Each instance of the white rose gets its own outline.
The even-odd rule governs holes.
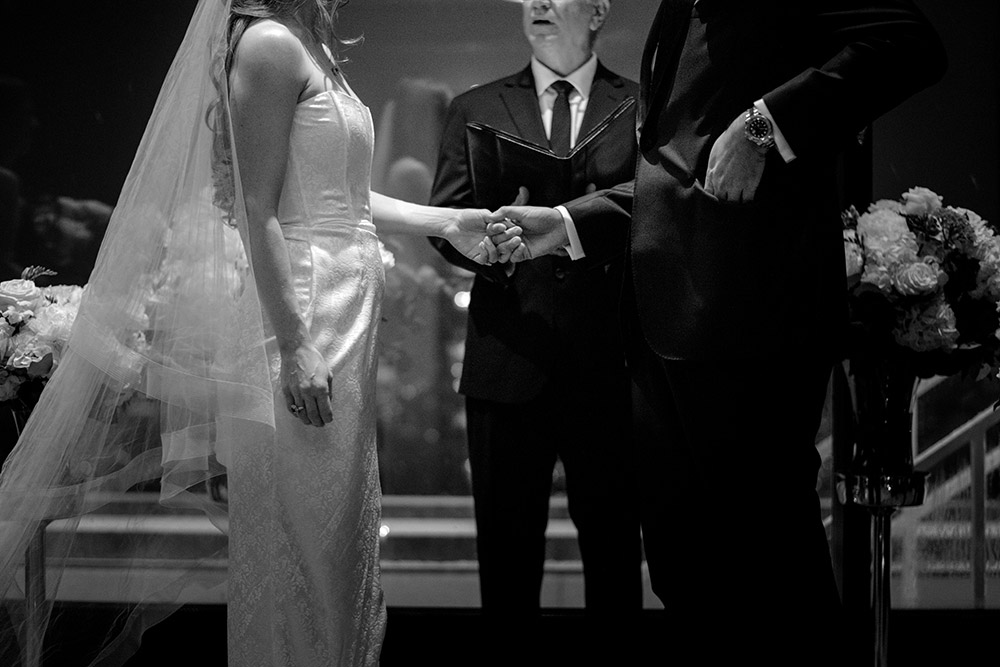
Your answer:
[[[911,188],[902,195],[904,202],[904,212],[909,215],[914,215],[919,216],[928,215],[941,208],[942,204],[942,200],[940,196],[928,189],[923,187]]]
[[[876,209],[863,214],[858,221],[857,232],[867,247],[878,250],[885,250],[892,246],[901,245],[912,247],[915,251],[917,246],[915,237],[909,229],[905,218],[897,212],[886,209]]]
[[[935,290],[946,276],[935,263],[923,261],[900,265],[896,270],[893,277],[893,281],[897,290],[904,295],[913,295],[931,292]]]
[[[904,207],[902,203],[896,200],[885,199],[881,199],[869,205],[868,209],[869,213],[878,210],[889,210],[897,213],[901,213],[904,211]]]
[[[9,306],[13,306],[17,311],[30,310],[36,307],[42,296],[42,290],[36,286],[32,280],[17,279],[0,282],[0,311],[6,310]]]

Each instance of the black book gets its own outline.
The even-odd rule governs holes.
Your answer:
[[[636,102],[630,97],[624,101],[598,125],[580,139],[567,156],[557,156],[546,146],[540,146],[517,136],[482,123],[473,122],[466,125],[466,142],[467,160],[476,206],[492,209],[514,203],[520,185],[526,187],[530,193],[526,204],[536,206],[553,206],[569,201],[586,193],[592,180],[588,178],[588,158],[600,150],[604,141],[621,141],[622,136],[634,137],[634,116],[629,112]],[[621,122],[631,125],[626,132],[608,131]]]

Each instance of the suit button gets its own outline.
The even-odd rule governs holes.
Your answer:
[[[566,271],[561,268],[556,268],[554,271],[554,275],[557,280],[563,280],[566,275]]]

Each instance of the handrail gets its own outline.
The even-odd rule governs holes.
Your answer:
[[[985,608],[987,535],[986,524],[986,476],[988,472],[1000,468],[1000,446],[987,453],[987,432],[1000,424],[1000,410],[987,407],[940,439],[921,451],[917,451],[918,435],[917,422],[920,398],[947,378],[936,377],[920,381],[915,393],[913,407],[912,449],[915,469],[929,472],[948,457],[965,448],[969,448],[969,465],[926,492],[923,503],[919,506],[907,507],[892,517],[893,532],[905,536],[902,554],[904,572],[914,570],[916,554],[913,543],[918,525],[926,516],[964,491],[971,490],[970,569],[972,578],[973,606],[977,609]],[[832,514],[823,520],[828,530],[833,519]],[[825,440],[817,444],[818,448],[829,447],[830,443]]]
[[[969,466],[927,492],[922,505],[908,508],[893,518],[893,527],[912,539],[918,523],[933,511],[967,489],[971,489],[970,546],[970,564],[974,609],[984,609],[986,599],[986,473],[1000,467],[1000,447],[987,453],[987,432],[1000,423],[1000,411],[991,406],[986,408],[942,438],[922,451],[917,452],[917,434],[916,424],[919,401],[915,399],[913,409],[914,426],[913,433],[914,466],[917,470],[930,471],[948,457],[969,447]],[[903,559],[915,558],[915,549],[904,548]],[[918,387],[917,398],[934,386],[936,382],[922,390]]]

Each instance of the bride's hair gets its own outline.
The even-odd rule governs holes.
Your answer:
[[[231,10],[229,25],[229,41],[225,65],[228,73],[236,46],[249,24],[256,19],[290,16],[308,4],[313,4],[313,24],[306,27],[317,41],[328,46],[331,50],[337,63],[342,62],[339,57],[340,47],[357,43],[359,38],[346,39],[340,38],[337,34],[335,25],[337,13],[341,7],[347,4],[349,0],[233,0]]]
[[[313,4],[312,25],[304,26],[318,42],[327,46],[333,56],[336,65],[346,61],[339,56],[342,47],[359,43],[361,38],[340,38],[336,31],[336,19],[338,10],[347,4],[350,0],[232,0],[230,10],[225,47],[214,54],[212,65],[212,75],[219,97],[208,109],[206,119],[215,136],[212,154],[212,167],[215,190],[213,201],[224,213],[223,219],[229,224],[233,225],[234,186],[228,112],[226,101],[227,82],[236,48],[246,29],[253,21],[263,18],[290,17],[307,4]]]

